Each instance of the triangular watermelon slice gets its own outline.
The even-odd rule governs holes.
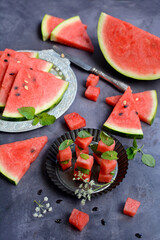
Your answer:
[[[115,106],[112,112],[105,123],[104,123],[103,127],[109,131],[120,135],[130,137],[143,138],[143,132],[141,126],[140,120],[139,119],[138,114],[136,111],[135,104],[130,87],[129,86],[123,95],[119,100]]]
[[[116,18],[104,13],[101,13],[98,24],[98,29],[97,31],[100,48],[105,58],[111,66],[121,73],[132,78],[140,80],[152,80],[160,78],[160,54],[159,56],[160,48],[160,38],[149,33],[129,23]]]
[[[151,125],[156,115],[158,103],[157,94],[156,90],[150,90],[146,91],[137,93],[133,93],[133,98],[135,102],[136,110],[140,119],[141,120]],[[117,95],[115,96],[108,97],[107,96],[106,101],[109,105],[115,106],[122,95]]]
[[[43,136],[41,137],[37,137],[30,139],[29,139],[22,141],[15,142],[7,144],[0,145],[0,172],[5,176],[11,181],[17,184],[29,168],[31,163],[36,160],[40,152],[41,151],[48,140],[47,136]]]
[[[62,22],[58,25],[54,29],[51,34],[50,40],[53,41],[55,41],[69,46],[81,49],[86,51],[93,52],[94,50],[94,48],[90,39],[85,28],[80,19],[79,16],[75,16],[75,17],[70,18]]]
[[[35,107],[35,114],[37,114],[50,109],[54,107],[55,105],[59,103],[68,87],[69,82],[56,78],[53,74],[49,73],[40,71],[36,71],[25,68],[21,68],[16,77],[8,98],[5,108],[2,115],[2,119],[15,120],[23,120],[22,115],[18,112],[18,108],[25,107]]]

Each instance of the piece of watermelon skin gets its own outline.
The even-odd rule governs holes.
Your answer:
[[[137,93],[133,93],[133,98],[135,102],[136,109],[138,113],[138,115],[141,121],[145,122],[151,125],[153,122],[155,118],[157,111],[158,103],[157,94],[156,90],[150,90],[146,91]],[[117,95],[115,96],[107,97],[105,102],[112,106],[115,106],[118,101],[121,97],[123,95]]]
[[[37,137],[21,141],[0,145],[0,172],[7,178],[12,182],[17,185],[18,183],[29,168],[31,163],[36,160],[36,159],[41,151],[48,140],[47,136],[43,136],[41,137]]]
[[[82,231],[85,226],[86,226],[89,221],[89,215],[85,213],[74,208],[72,211],[72,212],[69,218],[69,223],[73,225],[75,227],[80,231]]]
[[[123,209],[123,213],[127,215],[132,216],[132,217],[136,215],[138,209],[141,203],[138,201],[131,198],[127,198],[125,205]]]

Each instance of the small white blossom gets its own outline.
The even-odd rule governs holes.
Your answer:
[[[89,182],[90,186],[93,186],[95,184],[94,180],[92,180]]]
[[[48,210],[50,213],[52,211],[52,207],[49,207]]]
[[[36,212],[39,212],[40,210],[39,206],[38,208],[37,206],[35,209]]]
[[[86,202],[86,199],[82,199],[81,201],[81,205],[84,206]]]
[[[73,178],[73,181],[77,180],[75,179],[77,178]]]
[[[44,197],[44,201],[47,202],[48,201],[48,197]]]
[[[79,189],[76,189],[75,191],[75,195],[79,193]]]
[[[50,207],[50,203],[47,203],[46,206],[48,209]]]
[[[93,192],[92,188],[91,190],[90,188],[88,191],[88,194],[92,194]]]
[[[40,218],[44,216],[41,214],[38,215],[39,219]]]
[[[45,210],[44,209],[42,213],[44,214],[48,211]]]
[[[83,183],[79,185],[79,188],[82,188],[83,187]]]
[[[80,199],[82,195],[81,195],[79,192],[77,196],[78,198],[79,199]]]
[[[87,197],[90,202],[91,200],[91,195],[90,197],[89,193]]]
[[[34,212],[33,217],[38,217],[38,215],[39,214],[35,213]]]
[[[84,187],[86,190],[88,187],[88,183],[86,183]]]

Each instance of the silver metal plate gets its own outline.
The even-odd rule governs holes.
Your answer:
[[[51,50],[41,50],[43,51],[38,51],[39,55],[39,58],[46,60],[53,63],[54,65],[50,72],[55,75],[56,75],[69,82],[69,86],[63,97],[63,98],[59,104],[54,108],[47,113],[54,115],[57,119],[66,112],[73,102],[75,98],[77,91],[77,82],[76,77],[74,73],[70,67],[70,63],[68,59],[64,58],[61,58],[55,51]],[[42,125],[38,124],[36,126],[32,126],[32,121],[12,121],[0,120],[0,131],[7,132],[23,132],[33,130],[42,127]],[[27,52],[29,51],[31,50],[27,50]]]

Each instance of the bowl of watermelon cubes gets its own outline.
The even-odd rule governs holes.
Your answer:
[[[96,187],[92,196],[102,195],[102,193],[106,193],[114,188],[120,184],[125,177],[128,167],[128,160],[125,149],[119,141],[115,138],[105,132],[101,131],[97,129],[87,128],[83,128],[81,129],[73,130],[66,133],[55,140],[51,145],[48,151],[45,164],[47,173],[52,182],[60,189],[65,192],[71,195],[75,196],[75,191],[83,181],[88,181],[94,180],[94,182],[100,186],[97,190]],[[83,178],[81,180],[79,177],[79,172]]]

